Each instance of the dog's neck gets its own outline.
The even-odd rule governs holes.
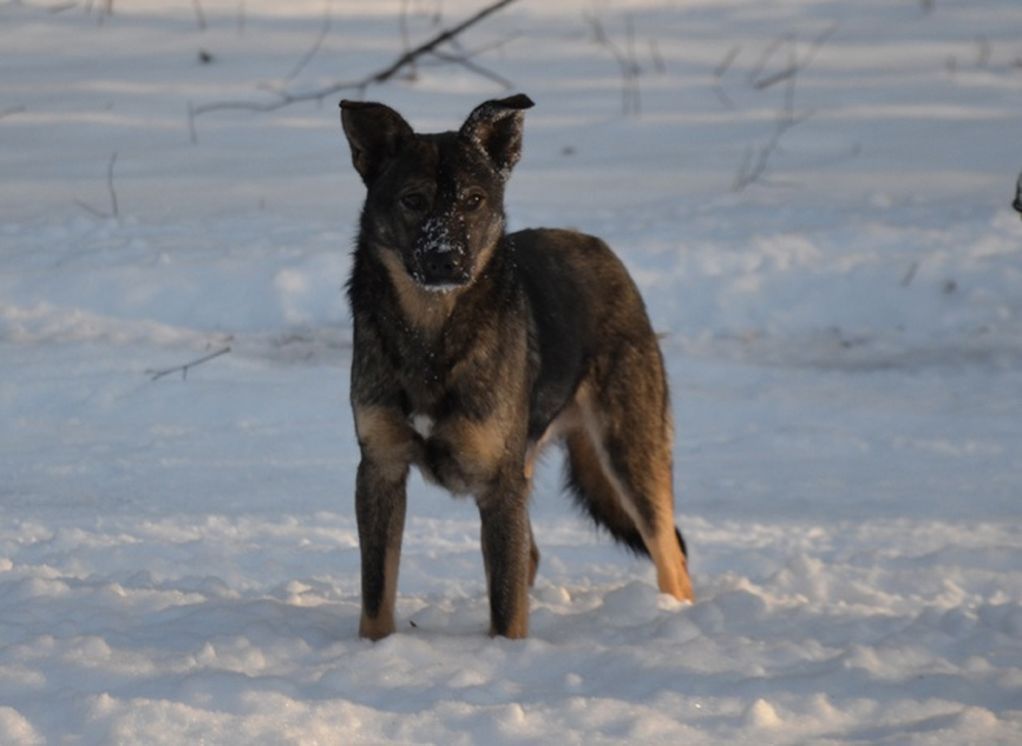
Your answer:
[[[471,281],[463,287],[442,291],[431,290],[414,281],[407,272],[402,261],[396,252],[370,246],[369,251],[379,263],[392,289],[400,313],[410,330],[418,336],[427,340],[437,338],[445,327],[458,306],[471,295],[475,295],[481,285],[492,284],[495,274],[506,275],[504,251],[497,251],[506,237],[502,234],[493,244],[482,252],[477,259],[479,266]]]
[[[452,314],[459,297],[464,290],[458,289],[442,292],[428,290],[413,280],[408,274],[401,260],[395,252],[377,249],[376,254],[384,268],[395,295],[402,316],[409,325],[421,333],[431,336],[438,334]]]

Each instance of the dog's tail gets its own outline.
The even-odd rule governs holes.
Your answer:
[[[620,495],[606,475],[591,441],[581,431],[567,435],[566,439],[567,453],[565,476],[566,487],[572,496],[576,505],[600,527],[604,529],[617,541],[639,556],[649,557],[649,551],[631,516],[622,508]],[[680,531],[675,526],[675,532],[681,552],[687,559],[688,555],[685,541]]]

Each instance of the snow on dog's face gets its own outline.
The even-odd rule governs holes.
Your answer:
[[[504,232],[503,194],[506,181],[521,154],[523,111],[534,104],[528,97],[521,94],[504,99],[485,102],[474,110],[457,133],[417,134],[395,110],[378,103],[341,101],[341,121],[351,147],[353,164],[369,190],[362,216],[362,235],[367,237],[389,267],[397,265],[422,288],[445,293],[468,285],[483,269]]]

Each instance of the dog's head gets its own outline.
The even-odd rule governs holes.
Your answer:
[[[342,125],[351,148],[353,163],[368,189],[362,220],[362,234],[392,268],[405,271],[420,287],[443,292],[470,284],[483,268],[504,232],[503,196],[505,183],[521,155],[523,111],[534,104],[527,96],[520,94],[508,98],[488,101],[475,108],[457,133],[417,134],[397,112],[381,103],[340,101]]]

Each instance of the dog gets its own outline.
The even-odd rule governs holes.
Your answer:
[[[528,515],[530,485],[537,454],[546,443],[563,440],[567,451],[567,484],[578,505],[617,540],[654,561],[659,589],[685,602],[693,599],[684,540],[675,526],[672,484],[672,420],[662,355],[639,292],[618,257],[598,238],[567,230],[535,229],[506,234],[503,201],[506,183],[521,155],[524,111],[534,104],[522,94],[478,105],[458,131],[419,135],[396,111],[381,103],[341,100],[341,119],[355,168],[367,189],[348,288],[353,321],[353,351],[350,397],[361,456],[354,490],[360,547],[362,606],[358,635],[375,641],[393,633],[399,559],[406,508],[406,480],[411,466],[454,494],[474,496],[481,517],[481,542],[489,599],[491,636],[522,638],[528,634],[528,592],[540,559]]]

